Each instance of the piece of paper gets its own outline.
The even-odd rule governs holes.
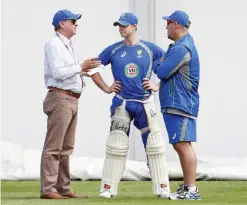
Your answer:
[[[104,65],[100,65],[99,67],[92,69],[91,69],[86,73],[90,76],[92,76],[94,74],[99,72],[99,73],[103,70],[105,66]]]

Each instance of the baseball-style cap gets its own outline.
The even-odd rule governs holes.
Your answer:
[[[59,24],[59,22],[67,20],[77,20],[81,18],[81,14],[75,14],[68,10],[64,9],[65,10],[60,10],[56,12],[53,18],[52,25],[56,28]]]
[[[114,26],[123,25],[121,26],[136,25],[138,24],[138,19],[135,14],[131,13],[124,13],[120,16],[119,20],[113,23]]]
[[[170,20],[174,21],[183,26],[186,28],[189,28],[190,24],[189,16],[184,12],[179,10],[178,10],[174,12],[169,16],[163,16],[162,19],[166,20]]]

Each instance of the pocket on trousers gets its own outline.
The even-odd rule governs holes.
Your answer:
[[[54,92],[55,91],[51,92],[49,91],[46,96],[45,100],[43,102],[43,112],[47,115],[48,115],[53,111],[55,107]]]

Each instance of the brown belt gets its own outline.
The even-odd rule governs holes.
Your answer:
[[[59,88],[53,87],[49,87],[51,86],[48,87],[49,91],[55,91],[64,93],[68,95],[76,98],[79,99],[81,95],[80,93],[75,93],[69,90],[64,90]]]

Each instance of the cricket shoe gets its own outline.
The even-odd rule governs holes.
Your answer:
[[[113,197],[113,195],[110,190],[106,190],[102,192],[99,194],[99,197],[104,198],[109,198]]]
[[[165,198],[169,199],[169,198],[171,195],[171,193],[164,189],[162,190],[161,191],[159,197],[161,198]]]
[[[188,186],[184,186],[183,183],[178,190],[174,193],[170,195],[169,199],[172,200],[201,200],[199,192],[197,188],[196,189],[196,190],[192,192],[193,191],[190,191]]]

